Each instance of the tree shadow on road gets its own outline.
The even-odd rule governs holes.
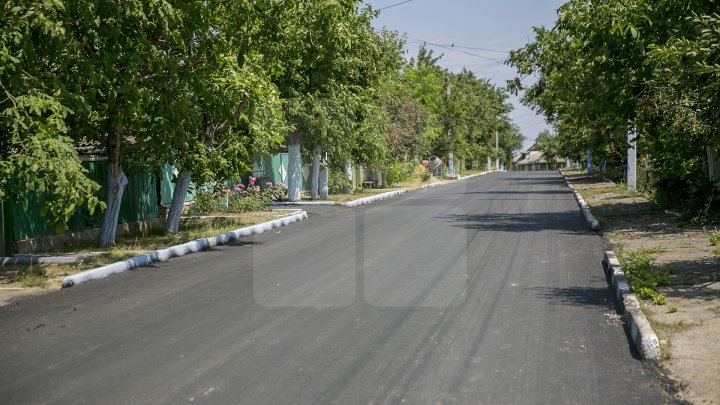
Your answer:
[[[456,227],[477,231],[498,232],[514,232],[519,233],[526,232],[559,231],[570,234],[586,235],[591,232],[576,210],[560,212],[546,212],[511,214],[493,213],[472,215],[468,214],[454,214],[438,217],[449,222],[454,222]]]
[[[609,287],[602,288],[586,287],[530,287],[525,289],[535,292],[538,297],[549,301],[553,305],[563,305],[598,307],[604,310],[615,310],[615,303],[612,297],[612,292]]]

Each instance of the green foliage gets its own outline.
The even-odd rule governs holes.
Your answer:
[[[716,246],[720,244],[720,233],[714,233],[709,237],[709,241],[711,245],[712,246]]]
[[[20,268],[17,273],[15,277],[15,281],[20,283],[24,287],[44,287],[47,281],[46,278],[46,273],[45,269],[41,266],[29,265],[29,266]]]
[[[591,147],[595,157],[619,168],[625,164],[626,132],[635,130],[639,163],[647,174],[648,187],[662,206],[683,210],[686,220],[699,223],[720,221],[720,197],[716,181],[708,178],[708,160],[705,148],[720,149],[720,130],[718,124],[720,73],[719,59],[720,21],[714,2],[669,0],[650,4],[643,0],[613,0],[598,2],[587,0],[570,0],[560,8],[557,21],[552,29],[536,28],[536,40],[511,54],[509,60],[518,70],[520,76],[508,84],[513,92],[525,91],[522,100],[554,124],[562,154],[578,158],[586,148]],[[539,80],[526,86],[522,81],[527,75],[536,75]]]
[[[0,199],[17,197],[22,191],[33,190],[47,202],[41,210],[51,224],[55,224],[59,233],[65,232],[68,221],[75,209],[86,203],[91,212],[98,207],[103,209],[104,205],[96,197],[100,185],[88,179],[73,147],[73,141],[68,135],[67,117],[74,112],[64,102],[65,90],[53,71],[48,70],[50,64],[56,69],[61,66],[56,62],[61,59],[67,37],[65,28],[59,18],[65,10],[62,2],[41,2],[19,1],[6,6],[1,12],[4,22],[0,28],[0,88],[3,95],[0,105],[0,133],[4,134],[0,140]]]
[[[650,300],[656,305],[661,305],[665,304],[666,298],[663,294],[657,291],[657,287],[670,286],[669,276],[671,272],[668,268],[659,268],[653,265],[654,259],[647,249],[639,249],[623,255],[623,262],[622,267],[632,290],[640,299],[646,300]]]
[[[352,188],[352,183],[344,174],[341,170],[330,170],[329,173],[328,183],[329,193],[332,194],[341,194],[345,188]]]
[[[675,304],[673,304],[669,306],[667,310],[667,313],[676,313],[679,309],[677,305]]]
[[[425,170],[421,173],[420,178],[422,182],[428,182],[432,177],[432,173],[429,171],[431,170]]]
[[[411,180],[413,175],[414,165],[411,163],[404,163],[396,162],[387,166],[387,174],[386,181],[389,187],[397,183]]]

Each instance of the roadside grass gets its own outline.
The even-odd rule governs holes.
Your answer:
[[[704,324],[701,321],[697,320],[681,320],[677,322],[667,323],[652,320],[648,318],[654,330],[658,330],[666,333],[675,334],[687,331]]]
[[[119,237],[114,246],[107,248],[99,248],[91,242],[66,247],[55,252],[43,252],[47,253],[76,253],[89,256],[88,260],[80,263],[64,264],[39,264],[24,266],[6,266],[0,267],[0,284],[12,287],[47,287],[59,285],[60,278],[86,270],[102,266],[156,250],[202,238],[210,237],[243,227],[273,220],[286,215],[275,211],[261,211],[239,214],[230,217],[210,218],[203,219],[199,218],[184,219],[178,233],[173,235],[165,235],[163,228],[152,228],[133,234]]]
[[[720,245],[720,233],[714,232],[709,237],[709,241],[711,245],[711,246],[715,246]]]
[[[625,253],[620,253],[621,264],[631,289],[635,293],[639,299],[649,301],[656,305],[664,305],[666,302],[666,296],[662,293],[658,291],[658,287],[667,287],[673,285],[670,279],[670,274],[680,272],[676,269],[665,267],[659,267],[654,265],[654,254],[665,252],[665,247],[657,247],[652,249],[647,249],[643,248]]]

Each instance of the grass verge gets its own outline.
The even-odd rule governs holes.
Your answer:
[[[7,287],[59,287],[62,278],[86,270],[102,266],[155,250],[162,249],[201,238],[210,237],[243,227],[274,220],[287,214],[274,211],[262,211],[239,214],[231,217],[211,218],[195,218],[183,220],[179,233],[167,236],[162,228],[149,229],[142,232],[118,238],[114,247],[100,248],[91,243],[85,243],[63,248],[56,252],[43,252],[47,253],[77,253],[82,256],[89,255],[90,259],[82,263],[64,264],[48,264],[24,266],[8,266],[0,267],[0,286]]]

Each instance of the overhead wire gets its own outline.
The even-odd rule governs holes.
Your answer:
[[[378,9],[375,11],[380,11],[395,7],[412,1],[414,0],[407,0],[394,4],[384,7]]]

